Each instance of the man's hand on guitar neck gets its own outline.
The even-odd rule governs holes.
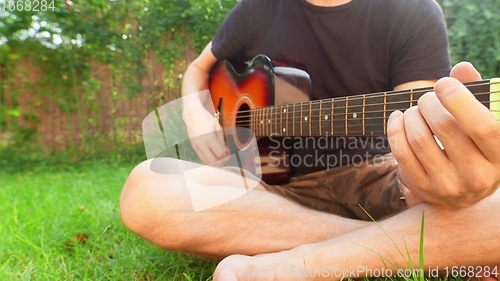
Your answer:
[[[388,133],[392,151],[399,164],[399,174],[402,181],[415,195],[427,202],[440,204],[450,208],[467,207],[492,194],[500,185],[500,125],[488,108],[484,107],[461,82],[467,82],[481,79],[479,74],[470,63],[461,63],[454,67],[449,78],[443,78],[436,83],[434,92],[427,93],[419,99],[418,106],[408,109],[405,113],[395,112],[391,115],[388,126]],[[444,148],[443,150],[435,140],[434,135],[438,138]]]

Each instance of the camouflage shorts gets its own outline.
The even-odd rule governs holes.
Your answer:
[[[397,163],[391,153],[364,162],[347,166],[338,167],[301,176],[292,177],[289,183],[284,185],[270,185],[262,183],[267,190],[294,201],[306,207],[327,212],[349,218],[357,219],[370,220],[368,214],[377,220],[400,212],[407,208],[401,189],[400,183],[397,174]]]

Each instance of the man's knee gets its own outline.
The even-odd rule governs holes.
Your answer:
[[[182,176],[178,174],[161,174],[151,171],[150,167],[151,161],[149,160],[141,163],[133,169],[124,185],[120,198],[120,213],[122,221],[127,228],[150,241],[162,247],[171,247],[171,245],[165,245],[164,240],[168,239],[174,243],[169,234],[175,231],[175,223],[174,212],[168,212],[181,208],[182,201],[178,192],[183,188]]]

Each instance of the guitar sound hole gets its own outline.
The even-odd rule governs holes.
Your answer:
[[[253,136],[253,132],[250,129],[250,108],[248,104],[242,103],[238,110],[237,116],[236,127],[237,142],[241,145],[245,145],[250,141]]]

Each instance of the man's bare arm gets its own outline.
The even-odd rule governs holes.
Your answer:
[[[184,75],[182,86],[183,104],[183,119],[186,125],[192,146],[203,163],[208,164],[212,164],[219,160],[224,158],[228,153],[225,143],[221,126],[211,113],[207,111],[203,104],[209,96],[208,87],[209,75],[212,67],[217,61],[211,50],[211,41],[203,51],[188,67]]]

